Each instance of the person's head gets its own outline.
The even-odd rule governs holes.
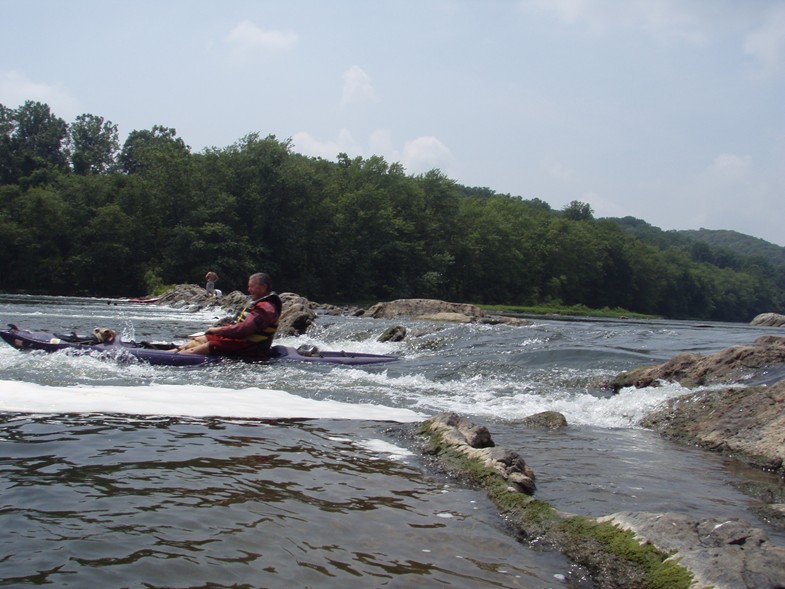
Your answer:
[[[270,276],[265,273],[255,273],[250,276],[248,280],[248,292],[254,300],[262,297],[270,293],[272,289]]]

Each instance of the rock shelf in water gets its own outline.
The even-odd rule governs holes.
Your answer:
[[[434,457],[441,469],[460,479],[481,487],[521,537],[558,550],[587,570],[599,588],[610,589],[658,587],[672,589],[706,587],[718,589],[757,589],[781,587],[785,572],[785,548],[771,544],[765,532],[739,519],[722,520],[717,518],[697,520],[681,514],[626,512],[595,518],[561,512],[549,504],[534,498],[534,474],[521,457],[511,451],[496,447],[486,427],[475,425],[451,412],[430,418],[420,425],[418,435],[423,441],[422,452]],[[515,465],[514,472],[524,474],[530,485],[511,484],[510,463]],[[499,462],[493,457],[504,457]]]

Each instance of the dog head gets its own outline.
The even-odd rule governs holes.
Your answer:
[[[100,342],[105,343],[109,343],[113,342],[116,336],[116,332],[110,328],[102,327],[98,327],[93,330],[93,334],[96,339]]]

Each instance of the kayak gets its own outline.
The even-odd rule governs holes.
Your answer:
[[[128,302],[133,303],[139,303],[146,304],[155,303],[161,300],[162,297],[152,297],[148,298],[134,298],[128,299]]]
[[[38,350],[49,352],[68,350],[74,353],[86,353],[97,354],[113,359],[124,361],[135,359],[155,365],[184,366],[196,366],[212,364],[228,360],[239,360],[249,362],[267,362],[294,361],[348,365],[366,365],[390,362],[398,360],[398,356],[338,351],[323,351],[314,346],[304,345],[297,348],[281,345],[273,345],[267,359],[220,356],[211,356],[176,353],[176,344],[127,341],[122,341],[119,336],[108,342],[102,341],[93,335],[62,334],[26,331],[10,325],[8,330],[0,330],[0,337],[11,346],[20,350]]]

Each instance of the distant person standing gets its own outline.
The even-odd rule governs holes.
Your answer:
[[[218,274],[213,271],[208,271],[205,276],[206,286],[205,288],[209,295],[214,296],[216,295],[215,283],[219,280]]]

